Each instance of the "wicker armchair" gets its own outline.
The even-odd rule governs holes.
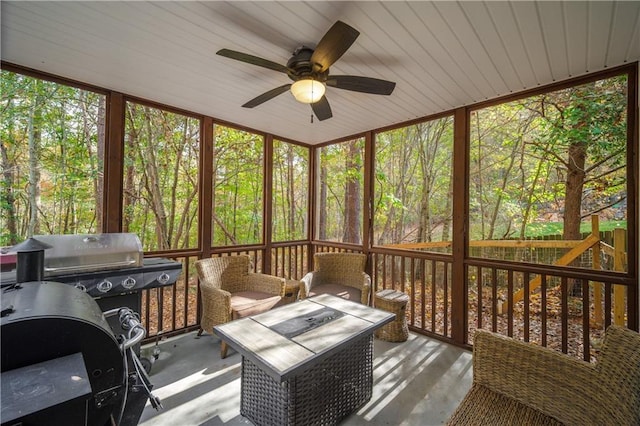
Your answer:
[[[371,279],[365,271],[366,255],[354,253],[315,253],[314,258],[315,269],[304,276],[300,284],[300,299],[320,294],[332,294],[368,305],[370,300]]]
[[[611,325],[607,330],[601,352],[595,365],[552,350],[481,330],[476,331],[473,350],[473,370],[474,374],[472,387],[450,419],[448,425],[595,425],[640,425],[640,334],[625,328]]]
[[[198,337],[203,331],[212,332],[214,326],[236,319],[267,311],[276,305],[285,295],[285,279],[265,274],[249,272],[250,259],[248,255],[231,256],[202,259],[195,263],[199,278],[202,301],[202,315]],[[226,342],[221,342],[221,358],[225,358],[227,353],[227,346]]]

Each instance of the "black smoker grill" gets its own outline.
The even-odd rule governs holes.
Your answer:
[[[1,378],[2,396],[0,417],[3,426],[24,425],[106,426],[114,424],[121,426],[137,425],[148,397],[156,408],[160,407],[159,401],[151,393],[152,386],[147,375],[132,348],[144,337],[145,331],[132,310],[123,308],[103,313],[94,299],[85,293],[63,283],[39,281],[35,282],[17,283],[2,289],[2,308],[0,320],[1,353]],[[116,316],[122,329],[127,330],[127,336],[116,337],[106,320],[107,316]]]
[[[45,424],[93,424],[102,426],[105,417],[121,419],[120,425],[136,424],[147,397],[127,402],[141,390],[134,387],[131,392],[124,392],[130,387],[120,381],[128,374],[122,374],[122,370],[134,371],[140,364],[137,358],[141,336],[128,343],[132,350],[125,350],[123,340],[131,333],[133,319],[126,311],[141,312],[141,290],[174,284],[182,270],[182,263],[161,258],[144,258],[140,242],[136,234],[124,233],[88,235],[34,235],[35,242],[51,248],[44,249],[44,261],[38,256],[22,256],[18,245],[17,268],[7,270],[5,265],[1,276],[2,298],[2,425],[5,426],[5,386],[10,375],[20,371],[19,376],[24,376],[26,369],[40,368],[44,371],[62,371],[77,372],[78,383],[86,383],[82,374],[84,366],[91,388],[88,399],[81,391],[72,400],[89,402],[88,423],[84,417],[77,423],[71,418],[55,419],[46,410],[43,418],[48,420]],[[32,265],[25,265],[31,258],[38,259],[33,266],[45,269],[31,276],[43,277],[43,281],[22,282],[29,274]],[[120,415],[113,416],[112,408],[136,406],[135,410],[122,411]],[[80,406],[68,410],[68,400],[60,411],[65,416]],[[140,379],[135,386],[145,388]],[[118,394],[126,404],[119,404]],[[56,384],[69,389],[73,386]],[[56,367],[46,364],[55,361]],[[27,244],[30,251],[35,245]]]

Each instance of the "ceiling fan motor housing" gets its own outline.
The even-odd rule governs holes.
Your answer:
[[[311,59],[314,50],[306,46],[302,46],[295,50],[292,57],[288,61],[286,66],[289,70],[287,74],[293,81],[297,81],[301,79],[310,77],[317,81],[325,82],[329,73],[329,69],[327,69],[323,72],[314,72],[314,68]]]

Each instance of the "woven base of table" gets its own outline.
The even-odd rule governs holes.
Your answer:
[[[248,359],[243,358],[241,382],[241,414],[257,425],[329,425],[337,423],[370,400],[372,392],[373,378],[373,336],[369,335],[354,342],[344,349],[309,369],[283,383],[279,383],[274,380]]]
[[[380,290],[375,295],[375,307],[396,314],[396,319],[375,331],[375,336],[381,340],[392,342],[405,342],[408,338],[408,327],[406,317],[406,308],[409,298],[405,293],[391,290]]]

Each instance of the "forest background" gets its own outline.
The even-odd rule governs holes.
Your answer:
[[[626,227],[627,212],[626,125],[626,76],[621,76],[472,111],[469,156],[469,219],[471,240],[489,240],[555,238],[578,241],[590,228],[590,215],[599,215],[602,231]],[[102,231],[105,98],[99,94],[2,70],[1,166],[0,207],[3,224],[0,236],[0,246],[9,246],[37,234],[94,233]],[[193,248],[198,246],[198,175],[200,151],[200,125],[198,119],[127,101],[123,180],[123,231],[138,233],[146,251]],[[275,140],[272,183],[265,183],[264,142],[262,135],[217,125],[214,133],[213,218],[213,245],[224,246],[261,243],[264,233],[264,186],[273,185],[273,242],[308,239],[309,149],[305,146]],[[450,241],[452,217],[453,118],[448,116],[376,134],[373,211],[374,245]],[[364,138],[320,147],[319,151],[317,239],[362,244]],[[506,255],[495,250],[480,250],[478,256],[500,257]],[[449,245],[425,245],[430,250],[449,252]],[[541,256],[524,253],[522,260],[534,261]]]

